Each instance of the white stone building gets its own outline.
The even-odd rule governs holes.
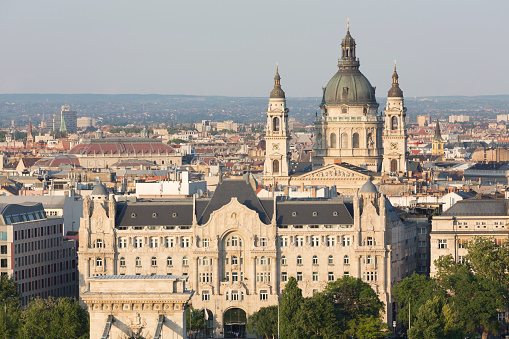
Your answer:
[[[211,319],[207,324],[207,334],[221,339],[234,331],[246,336],[245,324],[248,316],[263,306],[275,305],[289,277],[296,277],[305,297],[325,288],[327,283],[346,275],[358,277],[369,283],[386,306],[386,320],[391,322],[393,318],[392,286],[415,269],[416,229],[405,227],[386,198],[378,193],[374,185],[369,181],[363,186],[358,195],[349,200],[337,199],[280,201],[268,199],[258,199],[250,184],[242,179],[221,181],[211,199],[155,200],[116,202],[108,197],[105,187],[100,184],[93,189],[92,200],[86,199],[80,230],[79,266],[81,294],[90,290],[90,277],[106,275],[180,275],[189,277],[190,287],[194,290],[193,307],[207,309]]]

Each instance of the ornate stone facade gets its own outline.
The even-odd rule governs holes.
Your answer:
[[[187,338],[186,331],[185,308],[193,293],[186,290],[185,283],[186,277],[162,276],[107,276],[89,277],[90,289],[80,295],[87,306],[90,314],[90,338],[110,338],[115,339],[144,338],[163,339],[161,338],[182,339]]]
[[[290,276],[296,277],[305,296],[311,296],[313,292],[322,290],[328,282],[346,275],[358,277],[371,284],[386,306],[386,321],[393,321],[391,290],[392,286],[415,269],[415,259],[411,252],[415,249],[415,234],[404,226],[385,197],[379,194],[371,182],[367,181],[358,194],[350,200],[334,199],[315,201],[304,200],[282,201],[258,199],[251,185],[243,180],[225,180],[219,184],[211,199],[192,199],[113,202],[105,196],[92,195],[92,201],[85,200],[85,214],[80,227],[80,285],[82,296],[90,290],[90,277],[104,275],[181,275],[189,277],[190,286],[194,291],[192,302],[194,308],[207,310],[210,319],[207,323],[207,334],[221,338],[233,333],[244,335],[246,318],[261,307],[277,304],[278,296]],[[323,178],[331,175],[360,180],[343,168],[323,168]]]

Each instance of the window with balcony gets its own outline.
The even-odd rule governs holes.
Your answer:
[[[260,299],[261,301],[265,301],[268,300],[268,291],[266,290],[260,290]]]

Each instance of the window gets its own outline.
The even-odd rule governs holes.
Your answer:
[[[288,279],[288,277],[287,272],[282,272],[281,275],[281,280],[282,282],[286,282]]]
[[[328,247],[332,247],[335,246],[336,242],[336,238],[333,236],[327,236],[327,245]]]
[[[260,290],[260,300],[264,301],[268,300],[268,294],[267,290]]]
[[[202,265],[205,266],[207,266],[211,264],[211,259],[210,259],[207,257],[203,257],[202,261]]]
[[[352,139],[352,148],[359,148],[359,135],[358,133],[354,133]]]
[[[344,257],[344,263],[345,265],[349,265],[350,264],[349,257],[350,256],[346,255]]]
[[[319,245],[319,237],[317,236],[312,236],[311,239],[311,246],[314,247],[318,247]]]
[[[499,322],[505,322],[506,318],[506,313],[504,312],[500,312],[497,314],[497,318]]]
[[[172,257],[167,257],[167,266],[173,266],[173,262]]]
[[[98,267],[102,267],[103,265],[103,259],[101,258],[96,258],[96,266]]]
[[[232,291],[232,300],[235,301],[239,300],[239,291]]]
[[[262,247],[266,247],[267,245],[267,238],[261,238],[260,241],[260,246]]]
[[[283,247],[287,247],[289,242],[288,240],[289,240],[287,236],[283,236],[285,237],[280,237],[280,246]]]
[[[373,238],[371,237],[367,237],[366,241],[366,245],[369,246],[373,246]]]
[[[181,237],[181,247],[185,248],[190,247],[190,238],[188,237]]]
[[[263,255],[260,259],[260,265],[267,265],[267,258],[264,256]]]
[[[369,264],[373,264],[373,257],[370,255],[368,255],[367,258],[366,263]]]
[[[427,254],[425,253],[419,253],[419,259],[424,260],[422,259],[427,259]]]
[[[127,238],[123,237],[120,237],[118,241],[118,245],[119,249],[122,249],[127,248],[127,242],[128,244]]]
[[[135,261],[135,265],[138,267],[142,266],[141,265],[141,259],[140,257],[136,257]]]
[[[141,237],[135,237],[134,247],[137,248],[142,248],[143,246],[143,238]]]
[[[168,237],[166,237],[165,240],[165,246],[166,248],[170,248],[174,247],[175,243],[175,242],[174,238]]]
[[[183,257],[182,261],[182,265],[184,266],[188,266],[189,265],[189,261],[187,257]]]
[[[366,281],[376,281],[377,279],[377,272],[364,272],[363,275],[363,280]]]
[[[318,272],[313,272],[312,275],[312,281],[318,281]]]
[[[151,260],[151,266],[155,267],[156,265],[157,267],[157,259],[156,257],[152,257]]]
[[[332,272],[328,272],[328,281],[332,281],[336,280],[334,278],[334,273]]]
[[[158,248],[159,243],[159,239],[156,237],[150,237],[150,248]]]
[[[232,255],[231,260],[232,265],[238,265],[238,258],[237,256],[233,256]]]
[[[447,249],[447,240],[445,239],[438,239],[438,248],[441,249]]]
[[[426,247],[426,241],[419,241],[418,244],[419,247]]]
[[[345,276],[349,276],[349,271],[346,271],[342,274]]]
[[[302,281],[303,278],[302,273],[303,272],[297,272],[297,275],[296,280],[298,281]]]
[[[281,264],[282,266],[286,266],[287,264],[287,260],[286,256],[282,256],[281,259]]]
[[[318,258],[315,254],[312,259],[312,264],[314,265],[318,265]]]
[[[300,247],[304,246],[304,237],[302,236],[296,236],[295,239],[295,245],[296,247]]]
[[[419,228],[419,234],[427,234],[427,229],[425,228]]]
[[[302,265],[302,258],[299,254],[299,256],[297,256],[297,265]]]
[[[124,257],[121,257],[119,261],[119,263],[121,267],[125,267],[126,266],[125,259]]]
[[[458,248],[465,248],[465,246],[467,242],[466,240],[460,239],[458,241]]]
[[[7,254],[7,245],[1,245],[0,248],[0,254]]]
[[[102,239],[97,239],[96,242],[96,248],[103,248],[103,243]]]
[[[329,255],[328,260],[328,265],[334,265],[334,257],[331,255]]]
[[[210,301],[210,292],[208,291],[202,291],[202,301]]]
[[[227,241],[227,247],[233,246],[231,247],[238,246],[243,246],[243,243],[241,238],[237,236],[231,236]]]
[[[208,238],[204,238],[202,241],[202,247],[207,248],[205,247],[209,247],[209,240]]]
[[[347,247],[351,245],[351,237],[349,236],[343,236],[342,241],[342,243],[343,247]]]
[[[5,268],[9,267],[8,266],[8,262],[7,259],[1,259],[0,262],[1,262],[0,267]]]

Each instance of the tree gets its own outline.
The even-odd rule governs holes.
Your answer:
[[[193,331],[198,332],[203,329],[205,328],[206,323],[203,310],[200,310],[194,309],[191,304],[186,310],[186,325],[187,331]]]
[[[19,337],[28,339],[33,338],[73,339],[84,339],[89,337],[89,318],[88,313],[74,298],[63,298],[55,299],[51,297],[47,299],[36,298],[31,300],[23,312],[22,317],[23,324]]]
[[[444,338],[451,339],[459,339],[464,338],[464,334],[459,323],[458,322],[457,315],[446,302],[445,299],[438,296],[434,296],[433,299],[427,300],[424,304],[420,306],[416,319],[408,333],[410,339],[428,338],[431,339],[440,339]]]
[[[433,299],[434,296],[438,296],[442,298],[446,298],[446,292],[438,285],[437,281],[428,277],[415,273],[410,277],[406,277],[396,285],[393,290],[393,296],[400,307],[397,310],[397,315],[398,319],[404,326],[408,328],[408,322],[409,306],[411,313],[411,324],[415,321],[419,308],[427,301]]]
[[[305,338],[337,338],[340,333],[339,327],[337,325],[337,320],[334,315],[334,306],[330,298],[324,293],[316,293],[310,298],[306,298],[302,304],[300,309],[297,314],[297,318],[299,325],[302,329],[302,332],[305,336]]]
[[[0,279],[0,335],[4,338],[15,338],[21,325],[20,318],[21,313],[20,308],[20,297],[17,284],[14,280],[3,274]]]
[[[277,324],[278,316],[278,306],[261,307],[257,312],[255,312],[249,317],[247,325],[247,330],[251,333],[257,334],[263,338],[273,338],[277,337],[278,323]]]
[[[345,276],[335,281],[328,283],[326,287],[325,292],[332,301],[336,318],[340,322],[342,330],[346,331],[348,327],[349,321],[357,319],[359,316],[368,317],[373,316],[378,319],[384,310],[384,303],[380,300],[371,286],[360,279],[348,276]]]
[[[297,280],[293,277],[290,277],[282,293],[280,304],[280,334],[282,339],[300,338],[302,334],[298,329],[298,313],[304,300],[302,295],[302,291],[298,286]]]
[[[384,338],[388,333],[388,328],[387,324],[382,321],[379,317],[373,315],[369,316],[363,316],[361,315],[353,319],[348,322],[348,328],[345,332],[346,334],[354,336],[361,339],[368,338]]]

